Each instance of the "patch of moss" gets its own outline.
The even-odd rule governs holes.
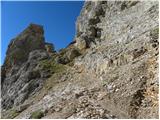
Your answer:
[[[19,115],[21,113],[17,111],[18,110],[12,109],[10,111],[9,109],[8,116],[7,114],[5,118],[8,119],[12,119]]]
[[[159,28],[157,28],[153,29],[150,33],[150,35],[153,40],[157,40],[159,36]]]
[[[107,80],[103,80],[102,82],[102,86],[105,87],[108,83],[108,81]]]
[[[43,117],[44,115],[44,113],[40,110],[36,110],[38,111],[35,111],[32,113],[30,118],[33,119],[39,119]]]
[[[47,94],[49,90],[50,90],[55,87],[58,86],[58,83],[61,87],[62,83],[62,82],[66,82],[66,80],[68,80],[67,74],[68,76],[68,71],[70,71],[69,67],[66,66],[65,70],[61,72],[53,74],[51,77],[46,80],[44,84],[42,89],[41,90],[42,93],[46,93]]]
[[[52,73],[63,72],[61,71],[65,70],[65,66],[61,64],[56,63],[54,59],[53,58],[51,59],[42,60],[40,63],[40,64],[42,67],[42,69],[47,70]]]
[[[62,57],[68,50],[69,49],[60,49],[59,52],[59,53]]]

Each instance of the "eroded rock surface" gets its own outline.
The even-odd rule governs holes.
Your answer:
[[[61,118],[65,119],[68,118],[72,119],[81,118],[104,119],[121,118],[159,118],[158,107],[158,94],[159,89],[158,72],[159,40],[158,5],[158,1],[86,1],[77,20],[77,32],[74,41],[69,44],[66,48],[62,49],[58,52],[54,52],[54,47],[49,43],[45,43],[43,34],[43,30],[41,26],[32,24],[17,37],[10,42],[5,63],[2,67],[2,117],[5,118]],[[22,48],[26,51],[24,55]],[[29,42],[34,44],[30,46]],[[15,55],[22,55],[22,56],[18,57]]]
[[[14,105],[18,105],[24,102],[28,97],[31,94],[35,91],[39,90],[42,85],[44,79],[42,74],[43,74],[44,71],[40,69],[39,64],[41,60],[45,59],[49,59],[49,57],[48,53],[45,49],[45,43],[43,33],[43,27],[35,24],[30,24],[28,28],[25,29],[22,33],[12,40],[8,47],[7,54],[2,70],[3,74],[2,79],[2,108],[7,109],[13,106]]]
[[[81,46],[84,41],[80,42],[78,38],[84,38],[89,47],[86,53],[83,57],[79,57],[75,60],[75,64],[80,67],[84,67],[98,76],[104,86],[110,95],[108,99],[108,104],[105,106],[111,109],[115,106],[117,111],[123,111],[118,113],[116,115],[122,118],[124,112],[127,117],[136,118],[147,118],[158,117],[158,103],[154,101],[159,101],[158,100],[158,60],[158,36],[159,32],[158,13],[158,1],[151,2],[129,1],[122,2],[118,1],[109,1],[107,2],[86,2],[77,23],[77,29],[79,34],[77,36],[77,47]],[[150,91],[153,96],[148,96],[148,91]],[[152,88],[154,86],[154,91],[147,90]],[[151,78],[151,74],[155,74]],[[151,102],[145,102],[149,100]],[[152,98],[154,95],[154,100]],[[112,111],[115,113],[115,110]]]

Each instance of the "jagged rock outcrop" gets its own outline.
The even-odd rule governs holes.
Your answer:
[[[3,72],[2,79],[2,108],[8,109],[14,105],[18,105],[24,102],[27,97],[35,91],[41,88],[42,86],[43,81],[46,77],[48,72],[44,73],[45,71],[41,70],[39,66],[38,65],[41,60],[49,58],[49,55],[45,48],[45,42],[43,34],[44,32],[42,26],[41,26],[34,24],[30,24],[23,32],[11,41],[9,45],[7,50],[5,62],[2,68],[2,74]]]
[[[159,91],[158,70],[159,42],[158,38],[159,34],[158,9],[158,1],[86,1],[77,20],[77,32],[74,41],[69,44],[66,48],[62,49],[58,52],[54,52],[54,47],[49,43],[45,43],[43,35],[43,30],[41,26],[35,25],[31,25],[23,32],[18,37],[13,40],[9,46],[4,66],[2,68],[2,114],[3,118],[71,118],[100,118],[104,119],[111,118],[158,118],[159,116],[158,110],[159,102],[158,97]],[[22,48],[29,48],[24,55]],[[27,41],[36,43],[30,46]],[[24,56],[19,57],[13,55],[23,54]]]
[[[48,53],[52,53],[55,52],[54,45],[51,43],[45,43],[45,48]]]
[[[10,65],[10,66],[24,63],[28,58],[30,52],[34,50],[41,49],[45,49],[45,43],[43,34],[44,32],[42,26],[34,25],[36,24],[31,24],[30,26],[19,35],[16,38],[12,39],[8,47],[7,53],[5,54],[7,54],[5,62],[7,62],[4,64]]]

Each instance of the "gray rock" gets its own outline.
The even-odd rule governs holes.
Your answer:
[[[30,105],[29,103],[25,103],[25,104],[19,106],[15,109],[19,112],[21,112],[28,108]]]
[[[73,60],[76,56],[77,57],[81,55],[78,50],[74,49],[73,49],[69,51],[68,52],[67,54],[69,55],[67,55],[69,60]]]
[[[37,25],[33,24],[30,24],[28,28],[24,30],[21,34],[11,41],[11,42],[8,48],[5,62],[3,71],[4,71],[2,86],[2,107],[3,109],[7,109],[13,106],[14,105],[18,105],[24,102],[29,96],[31,94],[42,87],[41,84],[43,84],[44,78],[45,77],[40,75],[44,73],[43,69],[38,68],[38,66],[42,60],[49,58],[48,52],[45,49],[45,44],[43,34],[43,30],[42,26]]]
[[[158,1],[86,1],[76,23],[77,34],[75,36],[75,40],[65,48],[56,53],[52,54],[49,53],[52,48],[38,49],[33,49],[28,53],[23,62],[18,62],[10,64],[6,62],[3,67],[2,76],[2,108],[7,109],[11,108],[15,105],[21,105],[26,99],[30,100],[34,100],[34,104],[19,114],[16,118],[30,118],[30,115],[35,111],[39,110],[46,111],[44,118],[89,118],[95,119],[104,118],[110,119],[117,118],[125,119],[132,118],[159,118],[159,113],[158,109],[159,105],[158,94],[159,90],[158,73],[158,54],[159,45],[158,36],[159,32],[158,11]],[[44,33],[39,28],[33,25],[17,38],[13,39],[12,44],[8,47],[13,49],[17,53],[20,51],[14,45],[14,41],[17,41],[18,48],[23,45],[20,40],[15,40],[19,38],[28,40],[28,33],[32,39]],[[50,67],[60,63],[65,64],[65,68],[64,72],[50,73]],[[41,63],[44,63],[45,69],[44,71],[41,67]],[[78,56],[77,50],[83,55]],[[72,66],[68,66],[70,62],[74,64]],[[10,61],[10,56],[6,60]],[[48,79],[46,78],[52,76]],[[43,84],[45,80],[45,85]]]
[[[86,40],[79,37],[77,38],[76,39],[76,47],[80,50],[86,49],[87,48],[87,44]]]
[[[45,46],[43,34],[43,30],[42,26],[37,25],[33,24],[30,24],[29,27],[24,30],[19,36],[12,40],[10,44],[9,45],[7,52],[6,61],[5,59],[5,64],[10,65],[15,65],[25,63],[23,62],[27,61],[28,57],[30,52],[37,49],[45,49]]]
[[[55,52],[55,49],[53,44],[51,43],[45,43],[45,48],[48,53],[52,53]]]
[[[88,43],[89,49],[87,49],[85,55],[82,57],[78,57],[75,61],[75,67],[81,68],[85,66],[85,70],[95,74],[104,82],[110,95],[106,104],[106,107],[113,106],[117,109],[126,113],[127,118],[151,118],[158,117],[158,105],[154,108],[145,106],[145,110],[139,103],[142,103],[143,99],[149,98],[142,92],[138,92],[140,88],[145,91],[152,86],[148,86],[152,80],[156,78],[156,74],[153,78],[148,77],[144,80],[137,80],[143,76],[147,76],[152,73],[158,71],[157,67],[153,69],[149,72],[148,67],[153,65],[157,66],[158,46],[158,36],[159,32],[158,27],[159,26],[158,19],[158,2],[144,1],[97,1],[93,2],[89,1],[86,1],[80,14],[77,20],[77,34],[80,36],[77,36],[77,43],[83,43],[84,40]],[[117,112],[122,118],[125,116],[119,112]],[[80,39],[85,37],[86,35],[89,39]],[[151,63],[146,62],[151,60],[155,61]],[[132,95],[136,95],[136,100],[134,99]],[[110,102],[115,99],[114,103]],[[156,114],[150,112],[154,111]],[[153,86],[157,89],[156,85]],[[137,94],[140,94],[138,98]],[[158,94],[154,94],[155,97]],[[137,103],[134,101],[139,101]],[[132,79],[132,81],[128,80]]]

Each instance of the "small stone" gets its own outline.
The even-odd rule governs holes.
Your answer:
[[[25,104],[18,106],[16,110],[19,112],[21,112],[28,108],[30,105],[28,102],[27,104]]]
[[[58,107],[58,108],[53,109],[57,112],[61,111],[61,108]]]

